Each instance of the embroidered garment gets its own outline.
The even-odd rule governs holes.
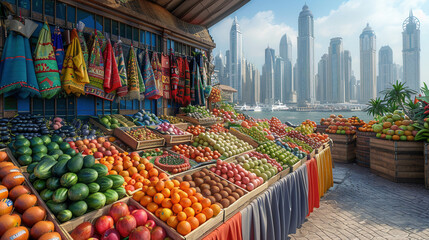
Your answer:
[[[205,59],[206,59],[205,55],[202,53],[201,52],[198,56],[200,71],[201,78],[202,84],[204,91],[204,97],[207,98],[209,97],[213,86],[207,85],[207,78],[206,63]]]
[[[185,69],[185,85],[184,100],[184,104],[182,105],[186,106],[190,104],[191,102],[191,85],[190,75],[189,62],[186,57],[185,59],[184,57]]]
[[[61,32],[62,31],[58,28],[60,27],[56,27],[52,36],[52,40],[55,53],[56,60],[58,65],[58,70],[61,74],[62,67],[63,69],[64,55],[65,55],[64,50],[63,42]]]
[[[115,58],[117,63],[118,71],[121,83],[121,87],[118,88],[116,94],[120,97],[124,97],[127,95],[128,91],[127,71],[125,64],[125,61],[122,48],[121,42],[120,40],[114,44],[114,48]]]
[[[183,105],[184,104],[185,86],[185,61],[187,61],[183,58],[179,57],[178,59],[177,57],[177,63],[179,74],[178,90],[177,93],[176,102],[177,102]]]
[[[163,98],[166,99],[171,99],[170,82],[170,60],[168,56],[163,54],[161,56],[161,64],[162,74],[163,92]]]
[[[158,99],[164,95],[162,95],[163,91],[162,74],[162,69],[161,64],[159,61],[158,55],[157,53],[153,53],[151,63],[154,74],[155,80],[155,84],[157,95],[158,96],[154,99]]]
[[[84,57],[85,62],[85,66],[88,67],[88,62],[89,56],[87,44],[83,34],[83,30],[85,26],[85,25],[83,22],[79,21],[79,22],[77,25],[78,34],[81,47],[83,57]]]
[[[86,65],[85,64],[84,57],[82,52],[78,34],[75,28],[70,33],[71,42],[67,49],[61,76],[62,84],[63,88],[67,94],[74,94],[78,96],[85,93],[85,84],[89,83],[89,79]]]
[[[139,68],[138,66],[136,54],[133,46],[131,46],[129,56],[127,67],[128,85],[128,92],[127,99],[133,100],[134,99],[140,99],[139,72]]]
[[[143,62],[143,77],[145,85],[145,97],[151,100],[160,98],[159,97],[159,92],[156,86],[155,78],[154,74],[150,60],[148,51],[146,49],[145,54],[145,56]]]
[[[103,53],[104,63],[105,61],[104,82],[104,89],[106,93],[110,93],[116,91],[116,88],[117,89],[122,86],[118,71],[118,69],[116,61],[110,40],[109,38],[106,42],[106,47]]]
[[[175,100],[176,102],[178,89],[179,77],[179,73],[177,65],[177,62],[174,56],[174,54],[171,54],[170,59],[170,71],[171,93],[171,99]]]
[[[201,77],[198,64],[197,63],[197,59],[194,58],[193,61],[193,71],[192,69],[193,77],[193,81],[191,88],[191,93],[193,90],[194,94],[193,93],[194,97],[193,105],[204,105],[205,101],[204,100],[204,94],[202,90],[204,90],[202,88]]]
[[[36,76],[28,38],[25,37],[11,30],[6,40],[3,51],[0,64],[0,94],[4,94],[5,97],[15,95],[21,98],[33,97],[37,96],[40,97],[38,82]]]
[[[51,35],[49,27],[47,23],[45,23],[40,31],[39,36],[34,55],[34,65],[36,76],[39,85],[39,89],[42,98],[50,99],[51,98],[61,91],[61,86],[60,75],[58,71],[58,66],[53,47],[51,40]]]

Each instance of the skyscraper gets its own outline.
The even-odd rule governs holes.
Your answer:
[[[230,69],[229,74],[230,72],[230,86],[238,91],[237,95],[234,95],[234,102],[241,101],[242,97],[242,91],[243,73],[244,69],[243,69],[242,46],[242,36],[237,19],[235,16],[230,32],[230,66],[229,64]]]
[[[274,100],[277,101],[283,102],[285,93],[283,92],[285,83],[284,80],[285,76],[285,62],[282,57],[276,57],[275,62],[274,81]]]
[[[377,81],[377,96],[383,96],[380,92],[388,88],[390,88],[395,81],[393,73],[394,68],[393,59],[393,52],[390,46],[384,46],[380,48],[379,53],[379,60],[378,64],[379,70],[379,75]]]
[[[275,52],[273,48],[267,47],[265,50],[265,64],[263,65],[262,72],[262,77],[260,87],[261,85],[261,101],[264,103],[268,104],[273,103],[274,99],[274,72],[275,56]]]
[[[354,75],[352,71],[350,82],[351,89],[350,92],[350,100],[358,100],[358,83],[355,76]]]
[[[309,9],[307,5],[304,5],[299,15],[298,24],[298,35],[297,40],[298,44],[297,69],[297,86],[296,86],[298,97],[298,104],[304,105],[307,102],[313,102],[315,97],[314,74],[314,22],[312,13]]]
[[[415,91],[419,91],[421,82],[420,81],[420,22],[413,14],[411,10],[409,16],[403,23],[403,30],[402,34],[403,38],[403,67],[404,77],[403,79],[407,86]]]
[[[350,102],[351,98],[351,85],[352,67],[352,60],[350,51],[346,50],[344,50],[344,73],[345,91],[345,102]]]
[[[333,103],[344,103],[345,99],[345,92],[344,69],[344,55],[342,43],[342,38],[339,37],[331,39],[329,48],[328,65],[327,91],[327,98],[328,102]]]
[[[218,76],[219,83],[225,85],[229,85],[228,83],[228,79],[226,79],[226,76],[225,65],[223,57],[221,53],[219,53],[215,58],[215,68],[213,68],[219,72],[217,72]]]
[[[281,38],[279,47],[280,55],[284,62],[284,67],[283,92],[283,98],[282,102],[291,102],[293,98],[293,92],[295,87],[293,81],[293,77],[292,56],[292,44],[289,37],[285,34]]]
[[[251,92],[255,95],[254,100],[253,104],[256,104],[261,102],[261,98],[260,83],[260,75],[259,71],[257,67],[253,66],[253,70],[252,73],[254,81],[254,86],[253,84],[254,91]]]
[[[318,64],[317,82],[316,99],[321,103],[326,103],[327,101],[327,89],[328,69],[328,54],[324,54],[321,58]]]
[[[376,36],[374,32],[371,27],[367,24],[360,36],[360,89],[360,103],[367,103],[371,99],[375,99],[377,91],[376,87]]]
[[[403,80],[403,67],[401,65],[394,63],[393,66],[393,79],[395,83],[397,81],[402,82]]]

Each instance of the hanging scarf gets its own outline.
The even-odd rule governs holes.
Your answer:
[[[36,78],[29,40],[25,37],[11,30],[7,38],[4,46],[0,64],[0,94],[4,94],[5,97],[16,95],[21,98],[34,97],[40,97],[38,82]]]
[[[195,57],[193,60],[193,71],[192,69],[193,77],[193,79],[191,89],[192,87],[191,92],[193,92],[194,99],[193,101],[193,105],[203,105],[204,103],[204,97],[202,89],[201,77],[198,64],[197,65],[197,60]]]
[[[85,93],[85,84],[89,83],[89,79],[80,43],[77,31],[73,29],[70,34],[71,42],[67,49],[61,76],[62,84],[63,88],[68,95],[72,93],[78,96]]]
[[[64,49],[62,37],[61,32],[62,31],[58,28],[60,27],[56,27],[52,36],[52,40],[55,53],[56,60],[58,65],[58,70],[60,73],[63,67],[64,57]]]
[[[157,88],[156,87],[155,77],[150,60],[148,51],[146,49],[145,54],[145,56],[143,62],[143,77],[145,85],[145,97],[149,99],[150,100],[158,99],[159,97],[159,92]]]
[[[88,66],[88,61],[89,57],[88,48],[83,34],[83,30],[85,26],[85,25],[83,22],[79,21],[79,22],[77,25],[78,34],[81,47],[83,57],[85,62],[85,66],[89,67]]]
[[[119,75],[121,83],[121,87],[118,88],[116,94],[120,97],[124,97],[127,95],[128,91],[127,71],[126,69],[124,57],[122,48],[120,39],[119,41],[114,44],[115,59],[116,59],[118,70]]]
[[[119,76],[118,69],[116,61],[110,39],[108,39],[106,45],[106,47],[103,53],[104,63],[105,61],[104,82],[104,89],[106,93],[110,93],[121,87],[121,81]]]
[[[170,71],[171,93],[171,98],[177,101],[178,86],[179,80],[179,73],[176,60],[173,53],[172,53],[170,57]]]
[[[61,84],[60,75],[58,71],[58,66],[53,47],[51,40],[51,35],[49,27],[47,23],[45,23],[40,31],[39,36],[34,55],[34,59],[35,71],[42,99],[43,98],[49,99],[51,98],[61,91]]]
[[[189,63],[190,62],[186,59],[188,58],[184,58],[185,68],[185,85],[184,102],[184,106],[186,106],[190,104],[191,102],[191,85]]]
[[[161,56],[161,64],[162,74],[163,92],[163,98],[166,99],[171,99],[170,84],[170,61],[168,56],[163,54]]]
[[[190,85],[191,89],[191,103],[194,104],[195,104],[196,96],[196,92],[195,90],[197,73],[196,74],[196,70],[197,72],[196,61],[194,57],[191,62],[191,81]]]
[[[185,77],[185,61],[187,61],[183,58],[179,57],[177,60],[177,63],[179,72],[179,76],[178,91],[176,101],[177,102],[183,105],[185,102],[184,103],[185,87]]]
[[[207,77],[205,55],[202,53],[201,52],[198,56],[200,71],[201,78],[204,91],[204,98],[208,98],[210,95],[212,88],[210,85],[207,85]]]
[[[161,64],[159,61],[157,52],[152,54],[152,59],[151,63],[154,74],[155,79],[156,95],[154,99],[158,99],[163,96],[162,93],[163,93],[162,88],[163,90],[162,75],[162,69]]]
[[[134,50],[133,46],[131,46],[129,56],[127,67],[128,85],[128,94],[127,99],[133,100],[134,99],[140,99],[139,72],[139,70],[135,51]]]

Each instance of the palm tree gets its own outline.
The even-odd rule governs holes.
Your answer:
[[[405,106],[406,101],[411,99],[411,96],[417,94],[417,92],[411,89],[404,84],[406,83],[401,83],[397,81],[396,83],[392,85],[392,88],[385,89],[380,93],[385,94],[385,96],[384,101],[390,104],[395,104],[400,106],[404,112],[408,115],[408,110]]]
[[[374,117],[378,116],[382,116],[388,110],[384,102],[381,98],[377,98],[375,99],[369,99],[371,100],[367,103],[367,107],[363,110]]]

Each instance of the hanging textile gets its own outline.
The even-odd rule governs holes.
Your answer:
[[[140,83],[139,74],[139,69],[136,54],[133,46],[131,46],[129,56],[127,67],[128,85],[128,92],[127,99],[133,100],[134,99],[140,99],[140,86],[139,81]]]
[[[106,93],[110,93],[115,91],[122,86],[121,84],[121,80],[119,76],[118,69],[115,57],[112,46],[109,38],[106,42],[106,47],[103,53],[104,63],[105,61],[104,82],[104,89]]]
[[[178,89],[177,94],[176,102],[180,103],[180,104],[184,105],[185,86],[185,59],[181,57],[180,57],[178,58],[177,59],[177,63],[179,75]]]
[[[145,97],[151,100],[158,99],[159,97],[159,91],[156,87],[155,77],[150,60],[148,51],[146,49],[143,62],[143,77],[145,85]]]
[[[162,74],[163,92],[163,98],[166,99],[171,99],[170,84],[170,61],[168,55],[161,54],[161,64]]]
[[[195,104],[196,97],[196,93],[195,88],[196,84],[195,83],[197,75],[196,70],[197,72],[196,61],[197,60],[193,59],[191,61],[191,78],[190,85],[191,99],[191,103],[194,104]]]
[[[184,104],[182,105],[186,106],[190,104],[191,102],[191,87],[190,73],[189,62],[186,57],[185,59],[184,57],[185,69],[185,85],[184,100]]]
[[[170,71],[171,93],[171,99],[177,101],[177,97],[179,78],[179,74],[177,62],[175,57],[174,56],[173,52],[170,57]]]
[[[163,91],[162,74],[162,69],[161,64],[159,61],[158,55],[157,53],[153,53],[152,56],[151,64],[153,71],[155,80],[156,96],[152,99],[158,99],[164,95],[162,95]]]
[[[34,55],[34,66],[37,79],[39,86],[40,93],[42,98],[50,99],[51,98],[61,91],[61,84],[60,75],[58,71],[58,66],[53,47],[51,40],[51,35],[49,27],[47,23],[45,23],[40,31],[39,36]]]
[[[53,35],[52,36],[52,41],[55,53],[56,60],[58,65],[58,70],[61,74],[62,67],[63,69],[64,55],[65,55],[64,50],[63,42],[60,28],[57,26],[54,31]]]
[[[200,68],[200,72],[202,84],[204,91],[204,98],[208,98],[210,95],[212,88],[210,85],[207,85],[207,79],[206,62],[206,58],[204,53],[199,53],[198,55],[198,59],[199,63],[198,63]]]
[[[75,28],[70,33],[71,42],[67,49],[66,53],[61,77],[62,83],[63,88],[67,94],[74,94],[79,97],[80,95],[85,93],[85,84],[89,83],[89,79],[86,65],[85,64],[84,57],[82,52],[78,34]]]
[[[192,63],[193,61],[192,68],[192,75],[191,92],[193,99],[193,104],[196,105],[204,105],[205,103],[204,99],[204,95],[202,86],[201,77],[199,69],[199,66],[197,62],[197,60],[194,56]]]
[[[83,57],[84,57],[85,62],[85,66],[88,67],[88,61],[89,57],[88,48],[84,37],[83,32],[85,25],[83,22],[79,21],[77,25],[78,34],[81,47]]]
[[[118,71],[121,83],[121,87],[118,88],[116,94],[120,97],[124,97],[127,95],[128,91],[127,71],[126,69],[124,56],[123,53],[121,42],[121,40],[120,40],[114,44],[114,48],[115,58],[117,63]]]
[[[30,48],[29,39],[13,31],[10,31],[4,46],[0,64],[0,94],[4,94],[5,97],[15,95],[21,98],[34,97],[40,97],[38,82],[36,78],[33,61]]]

